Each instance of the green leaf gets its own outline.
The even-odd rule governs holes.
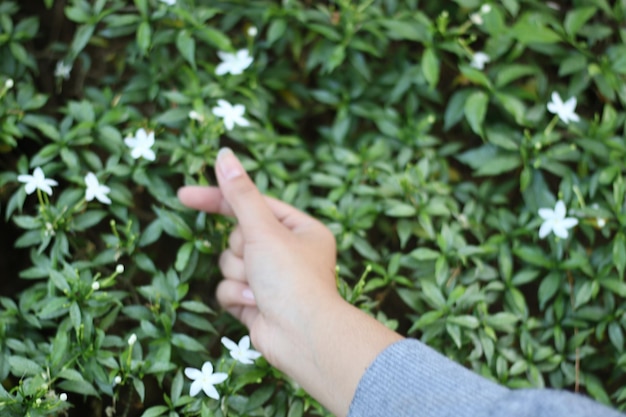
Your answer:
[[[626,267],[626,236],[622,233],[618,233],[613,242],[612,249],[612,253],[613,261],[617,269],[620,276],[624,277],[624,271]]]
[[[512,28],[510,32],[514,38],[523,44],[544,43],[554,43],[561,40],[560,36],[544,24],[543,19],[536,14],[532,14],[528,13],[521,18]]]
[[[608,327],[608,333],[610,341],[614,345],[618,352],[624,352],[624,333],[622,328],[619,322],[611,322]]]
[[[194,351],[206,351],[205,347],[197,341],[189,336],[179,333],[175,333],[172,337],[171,341],[172,345],[176,346],[185,350]]]
[[[192,68],[196,69],[195,56],[195,41],[192,37],[189,31],[185,30],[181,30],[178,34],[176,41],[176,45],[179,51],[185,60],[191,64]]]
[[[141,417],[157,417],[165,415],[167,415],[169,408],[163,405],[156,405],[158,406],[153,406],[145,410],[141,415]]]
[[[438,259],[441,253],[432,249],[426,248],[419,248],[412,251],[409,255],[419,261],[433,260]]]
[[[142,21],[139,25],[138,29],[136,33],[136,40],[138,48],[142,55],[146,55],[151,44],[151,40],[152,32],[150,24],[148,21]]]
[[[542,280],[538,290],[538,297],[541,309],[543,310],[546,304],[557,292],[562,282],[562,273],[556,272],[552,272]]]
[[[575,37],[584,24],[592,17],[596,14],[597,8],[595,7],[579,7],[574,8],[568,12],[565,18],[564,26],[566,33],[573,37]]]
[[[467,315],[463,315],[459,316],[451,316],[447,317],[446,322],[454,324],[463,327],[471,329],[476,329],[480,325],[479,320],[475,316]]]
[[[186,268],[189,262],[192,253],[195,247],[194,242],[187,242],[182,245],[179,249],[177,253],[175,264],[175,269],[180,272]]]
[[[39,364],[34,361],[30,359],[19,356],[9,356],[8,359],[11,368],[11,372],[15,377],[21,378],[25,376],[37,375],[43,373],[43,368]]]
[[[486,115],[489,98],[485,92],[481,91],[474,91],[468,98],[464,106],[464,114],[473,132],[481,136],[483,135],[483,123]]]
[[[389,207],[385,210],[385,214],[391,217],[412,217],[416,215],[416,210],[414,206],[405,203],[394,201],[389,201]]]
[[[439,80],[440,72],[440,63],[436,53],[433,48],[427,48],[424,52],[422,56],[422,60],[421,65],[424,76],[426,80],[431,88],[435,88]]]
[[[95,30],[95,25],[91,24],[85,24],[80,26],[75,33],[74,38],[70,47],[70,54],[71,62],[75,60],[88,43],[92,36]]]

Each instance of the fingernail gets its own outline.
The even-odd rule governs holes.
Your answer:
[[[239,176],[243,173],[243,167],[230,148],[225,147],[220,149],[217,155],[217,167],[224,178],[228,180],[235,178]]]
[[[251,289],[247,288],[242,291],[242,296],[246,299],[251,300],[255,300],[254,294],[253,293]]]

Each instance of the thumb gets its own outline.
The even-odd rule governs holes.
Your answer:
[[[254,184],[233,152],[228,148],[222,148],[218,153],[216,163],[216,173],[220,189],[224,198],[232,209],[241,227],[245,238],[250,238],[256,233],[266,232],[276,227],[278,222],[262,195]]]

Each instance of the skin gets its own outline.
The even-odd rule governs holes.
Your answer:
[[[179,190],[178,197],[183,204],[193,209],[235,217],[238,224],[229,237],[229,247],[220,256],[219,264],[224,278],[217,287],[217,297],[220,304],[249,329],[253,344],[270,363],[291,377],[335,415],[343,416],[347,414],[358,383],[367,368],[379,353],[402,337],[348,303],[338,295],[335,282],[336,248],[334,236],[321,222],[285,203],[262,195],[251,180],[232,151],[224,147],[219,153],[216,163],[217,187],[186,186]]]

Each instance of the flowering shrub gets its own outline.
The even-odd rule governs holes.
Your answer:
[[[229,219],[185,210],[176,199],[176,189],[183,184],[213,184],[212,164],[221,145],[236,149],[261,190],[316,215],[335,233],[339,250],[338,287],[346,299],[398,331],[420,339],[481,374],[512,387],[547,386],[583,392],[604,403],[626,410],[626,238],[625,167],[626,155],[626,4],[622,1],[537,2],[456,0],[452,2],[377,0],[362,2],[155,0],[27,0],[0,3],[0,207],[3,219],[0,297],[0,409],[3,416],[99,415],[114,416],[292,416],[328,414],[294,383],[272,367],[251,347],[245,329],[215,307],[212,290],[220,277],[216,261],[234,222]]]

